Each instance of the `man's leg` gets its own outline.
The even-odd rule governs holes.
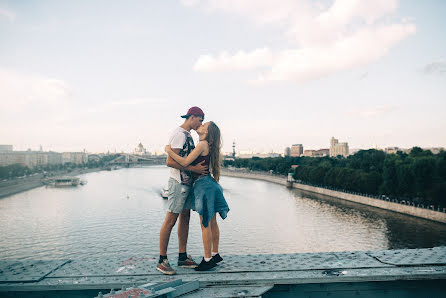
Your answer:
[[[179,252],[180,253],[186,253],[187,244],[189,228],[190,216],[190,209],[186,209],[181,212],[179,216],[178,229]]]
[[[167,256],[167,252],[168,244],[172,229],[176,222],[179,214],[170,212],[168,211],[166,214],[166,216],[160,231],[160,255],[163,256]]]
[[[172,229],[175,224],[178,217],[178,213],[173,213],[169,211],[166,214],[165,219],[161,228],[160,233],[160,254],[159,261],[157,265],[156,269],[164,274],[171,275],[177,273],[172,268],[169,263],[167,257],[167,249],[170,236]]]

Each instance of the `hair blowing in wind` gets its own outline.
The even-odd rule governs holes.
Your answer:
[[[215,123],[211,121],[208,130],[208,134],[209,152],[210,156],[209,163],[210,163],[209,167],[213,177],[217,181],[219,181],[220,173],[220,168],[221,160],[220,162],[221,140],[221,136],[219,127]]]

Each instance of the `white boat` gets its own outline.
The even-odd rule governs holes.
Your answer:
[[[50,185],[57,187],[74,186],[78,186],[80,183],[80,178],[76,177],[68,176],[61,176],[59,177],[55,177],[47,178],[44,182],[45,184]]]
[[[161,196],[165,199],[169,198],[168,197],[168,188],[164,187],[161,191]]]

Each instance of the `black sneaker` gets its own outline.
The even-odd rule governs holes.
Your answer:
[[[218,263],[224,260],[223,259],[218,253],[212,257],[211,261],[212,261],[217,264]]]
[[[198,266],[193,269],[196,271],[206,271],[211,269],[216,266],[216,263],[212,261],[212,259],[208,262],[206,262],[204,258],[203,258],[201,262]]]

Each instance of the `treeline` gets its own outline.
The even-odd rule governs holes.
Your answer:
[[[68,170],[76,168],[84,168],[82,167],[95,168],[102,167],[106,166],[108,162],[114,159],[119,156],[119,154],[113,155],[108,155],[101,157],[99,161],[90,161],[84,164],[77,164],[69,163],[53,165],[44,166],[39,166],[31,168],[18,164],[14,164],[0,167],[0,180],[7,179],[24,176],[36,173],[48,172],[64,170]]]
[[[318,158],[306,157],[291,157],[239,159],[225,161],[224,165],[253,170],[270,171],[279,174],[286,174],[292,171],[294,179],[302,181],[306,183],[373,195],[385,195],[390,197],[412,201],[416,203],[446,207],[446,151],[434,155],[430,150],[423,150],[416,146],[408,154],[399,151],[395,154],[387,154],[383,151],[373,150],[362,150],[346,158],[339,157],[335,158],[325,157]],[[298,167],[292,169],[293,165]]]

